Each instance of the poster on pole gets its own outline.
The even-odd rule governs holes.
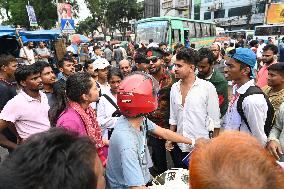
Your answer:
[[[34,9],[32,6],[28,5],[26,5],[26,9],[28,14],[30,25],[31,26],[38,26],[38,25]]]
[[[58,3],[57,12],[58,12],[58,16],[60,20],[63,19],[72,19],[72,10],[71,10],[72,8],[70,4],[66,3]]]
[[[269,24],[277,24],[284,23],[284,4],[270,4],[268,7],[266,14],[266,23]]]

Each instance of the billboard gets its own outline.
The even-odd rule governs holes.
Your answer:
[[[268,7],[266,14],[266,23],[269,24],[277,24],[284,23],[284,4],[270,4]]]
[[[72,19],[72,13],[71,9],[72,9],[71,5],[67,3],[58,3],[57,12],[58,12],[58,16],[60,20],[63,19]]]
[[[38,25],[34,9],[32,6],[28,5],[26,5],[26,9],[28,14],[30,25],[31,26],[38,26]]]

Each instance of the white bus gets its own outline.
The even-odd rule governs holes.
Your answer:
[[[240,29],[242,30],[235,30],[229,31],[225,31],[225,36],[227,36],[231,38],[232,39],[239,39],[241,38],[247,41],[251,41],[249,40],[253,39],[254,31],[252,30],[244,30]]]
[[[272,37],[272,40],[277,41],[283,37],[284,37],[284,24],[276,24],[274,25],[266,25],[256,26],[255,28],[254,39],[262,39],[266,42],[268,41],[268,37]]]

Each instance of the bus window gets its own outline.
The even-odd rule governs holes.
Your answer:
[[[173,43],[177,43],[181,42],[181,34],[180,30],[176,29],[174,30],[172,30],[172,41]]]
[[[201,23],[202,31],[202,35],[203,37],[207,37],[210,36],[210,25],[209,24]]]
[[[190,29],[189,32],[190,32],[189,35],[190,38],[195,38],[196,37],[196,33],[194,25],[194,23],[190,22],[188,22],[188,28]]]
[[[202,35],[202,33],[200,23],[197,23],[196,21],[195,25],[196,33],[196,37],[201,37]]]
[[[215,36],[216,34],[216,25],[212,24],[210,24],[211,36]]]

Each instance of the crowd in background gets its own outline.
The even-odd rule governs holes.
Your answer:
[[[53,55],[42,41],[36,49],[31,41],[20,52],[21,63],[13,56],[4,54],[0,56],[0,145],[9,150],[9,155],[0,166],[0,188],[51,188],[145,188],[151,185],[151,175],[156,176],[161,174],[171,167],[190,169],[190,183],[192,189],[233,188],[271,188],[282,188],[284,184],[284,172],[275,161],[284,162],[284,67],[283,58],[284,41],[276,45],[270,41],[266,43],[262,40],[251,40],[247,49],[240,41],[217,43],[197,50],[177,43],[173,50],[164,42],[157,43],[150,39],[149,44],[142,43],[138,44],[131,43],[111,45],[111,42],[87,44],[72,43],[67,45],[67,53],[55,66],[51,60]],[[184,162],[190,152],[192,154],[189,164]]]

